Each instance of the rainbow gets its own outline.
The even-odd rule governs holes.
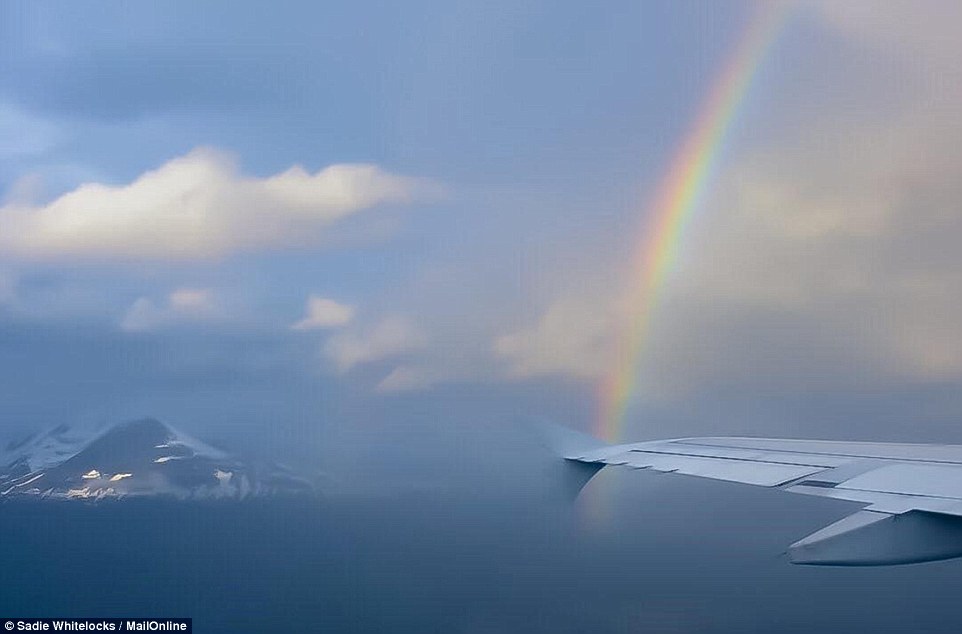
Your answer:
[[[744,35],[738,42],[714,84],[692,127],[675,155],[648,209],[632,269],[638,275],[629,289],[630,315],[617,339],[616,356],[601,385],[599,399],[600,403],[595,432],[611,442],[619,439],[649,334],[651,321],[663,289],[674,267],[683,238],[705,192],[723,149],[727,135],[762,63],[786,20],[789,3],[776,0],[762,0]]]

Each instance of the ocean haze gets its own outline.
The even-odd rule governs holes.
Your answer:
[[[322,631],[580,632],[883,631],[952,631],[962,623],[952,605],[958,561],[883,569],[833,569],[791,566],[780,552],[791,540],[845,513],[845,506],[722,485],[632,473],[596,483],[619,490],[606,519],[585,517],[585,509],[536,496],[409,493],[374,498],[346,497],[306,502],[183,504],[5,504],[0,513],[0,548],[8,575],[0,601],[2,615],[117,616],[192,616],[197,631],[222,633],[297,630]]]
[[[11,573],[0,597],[0,615],[103,616],[191,616],[198,631],[219,633],[285,631],[605,632],[862,631],[953,631],[962,621],[951,607],[961,560],[887,568],[827,568],[790,565],[786,545],[854,511],[859,505],[683,476],[605,469],[572,502],[565,486],[565,465],[547,446],[535,425],[447,424],[443,435],[409,422],[396,436],[368,437],[367,452],[347,450],[347,460],[369,462],[352,470],[328,466],[320,495],[238,500],[176,501],[164,497],[99,501],[9,500],[0,505],[0,556]]]

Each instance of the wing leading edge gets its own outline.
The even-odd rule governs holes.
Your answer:
[[[865,508],[791,545],[789,559],[796,564],[865,566],[914,563],[962,556],[962,446],[747,438],[689,438],[603,446],[597,439],[568,430],[552,432],[553,446],[578,474],[577,486],[582,486],[603,467],[616,466],[678,474],[780,489],[794,493],[847,500],[865,504]]]

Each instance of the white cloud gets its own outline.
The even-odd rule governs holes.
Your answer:
[[[561,298],[552,303],[533,326],[497,338],[494,347],[496,354],[509,362],[509,374],[514,377],[523,378],[545,375],[567,375],[580,378],[596,377],[601,373],[609,357],[611,331],[616,323],[614,305],[609,299],[580,297]]]
[[[11,201],[0,208],[0,247],[8,254],[32,258],[60,258],[194,260],[221,257],[232,253],[316,244],[327,226],[353,213],[385,203],[401,203],[432,195],[436,188],[426,181],[389,174],[373,164],[335,164],[312,174],[297,166],[264,179],[240,174],[229,156],[213,149],[198,149],[143,174],[127,185],[85,184],[43,206]]]
[[[315,295],[311,295],[308,299],[305,311],[305,317],[290,327],[296,330],[310,330],[336,328],[346,325],[353,319],[355,311],[353,306],[342,304],[334,300]]]
[[[120,324],[121,329],[130,332],[151,331],[180,324],[210,321],[217,318],[219,314],[219,308],[212,292],[208,289],[183,288],[172,291],[160,304],[147,297],[138,298],[127,311]]]
[[[745,314],[762,310],[777,311],[784,322],[818,324],[821,336],[838,348],[877,366],[870,372],[925,378],[962,376],[962,330],[955,316],[962,310],[962,255],[955,246],[962,235],[962,220],[957,211],[962,189],[962,126],[933,125],[929,118],[915,111],[853,131],[850,123],[831,136],[845,140],[830,144],[797,139],[792,153],[751,157],[728,178],[723,207],[712,210],[714,230],[699,239],[700,258],[694,259],[684,277],[689,306],[696,296]],[[725,261],[724,269],[712,264]]]
[[[427,342],[425,335],[405,319],[398,317],[387,317],[366,333],[350,332],[341,333],[331,337],[325,347],[325,354],[340,372],[346,372],[357,366],[389,358],[423,348]]]

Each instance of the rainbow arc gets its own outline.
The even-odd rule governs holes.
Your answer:
[[[638,378],[652,321],[664,288],[677,261],[677,255],[687,228],[699,206],[722,154],[728,134],[763,62],[787,19],[790,3],[776,0],[762,0],[755,15],[724,65],[691,127],[673,158],[647,210],[632,269],[636,276],[629,290],[630,316],[618,338],[617,353],[600,387],[596,434],[608,440],[618,441]]]

